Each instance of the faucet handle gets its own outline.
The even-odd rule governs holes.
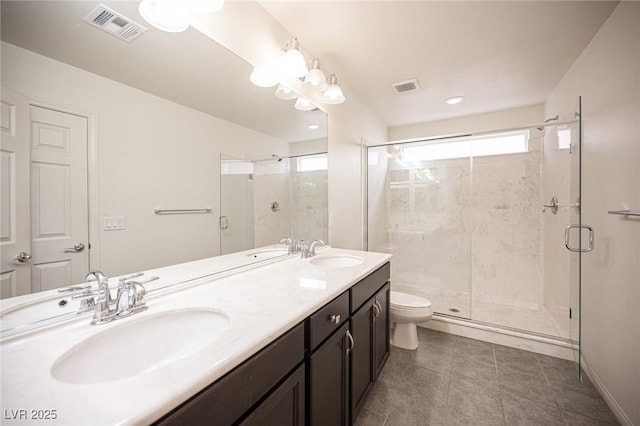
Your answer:
[[[319,240],[319,239],[311,242],[310,246],[309,244],[308,255],[309,257],[314,256],[315,256],[316,253],[315,250],[317,246],[325,246],[326,244],[323,240]]]

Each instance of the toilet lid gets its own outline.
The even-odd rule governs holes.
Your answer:
[[[391,291],[390,301],[390,305],[393,306],[405,309],[418,308],[426,308],[431,306],[431,302],[429,300],[410,294],[395,291]]]

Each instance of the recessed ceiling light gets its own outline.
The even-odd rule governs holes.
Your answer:
[[[307,125],[308,129],[312,130],[316,130],[319,129],[320,126],[317,124],[309,124]]]
[[[461,103],[465,98],[462,96],[456,96],[454,97],[453,97],[446,99],[447,104],[453,105],[456,104]]]

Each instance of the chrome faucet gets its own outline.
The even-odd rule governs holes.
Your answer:
[[[289,255],[297,253],[300,251],[300,242],[291,238],[292,237],[285,237],[280,240],[280,244],[284,244],[287,246]]]
[[[104,293],[107,300],[110,304],[113,300],[109,289],[108,282],[108,278],[100,271],[90,271],[86,276],[84,280],[90,283],[95,281],[98,285],[98,291]]]
[[[117,295],[115,301],[111,296],[108,280],[103,274],[98,271],[94,271],[89,274],[90,280],[97,280],[99,284],[99,288],[96,292],[85,294],[79,294],[73,297],[73,299],[79,299],[88,301],[88,305],[95,306],[94,315],[91,321],[91,325],[99,325],[143,311],[147,309],[143,299],[146,294],[146,290],[143,284],[160,278],[155,276],[140,282],[130,281],[131,278],[137,277],[143,275],[142,273],[126,276],[119,279]],[[80,312],[86,312],[81,306]]]
[[[320,240],[313,240],[309,245],[305,245],[303,248],[301,257],[304,258],[308,258],[312,257],[316,255],[316,251],[315,250],[317,246],[322,246],[326,245],[324,241]]]

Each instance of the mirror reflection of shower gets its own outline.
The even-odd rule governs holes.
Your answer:
[[[242,160],[225,155],[221,156],[221,215],[226,217],[227,229],[221,229],[221,255],[248,249],[276,244],[285,236],[308,240],[321,239],[327,241],[328,235],[327,153],[287,156],[273,155],[271,159],[257,160]]]

